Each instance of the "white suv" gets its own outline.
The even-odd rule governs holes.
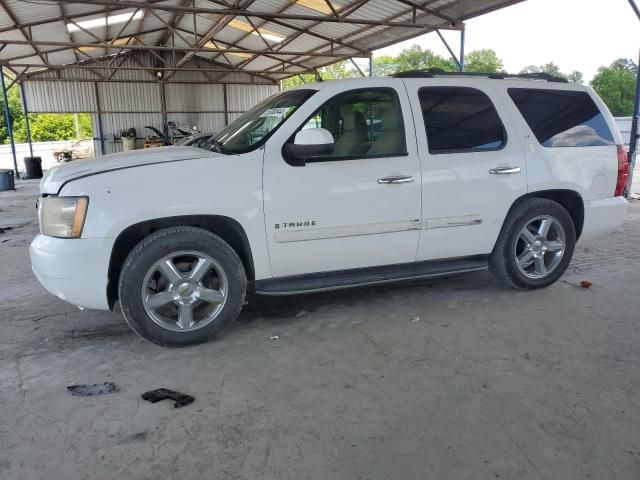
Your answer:
[[[30,245],[34,273],[49,292],[80,307],[111,310],[118,299],[126,321],[141,336],[161,345],[186,345],[208,340],[238,317],[248,290],[259,294],[284,295],[489,269],[508,285],[521,289],[542,288],[555,282],[568,267],[576,243],[612,231],[623,223],[628,205],[623,195],[628,175],[627,153],[609,110],[591,89],[543,77],[536,80],[499,75],[478,77],[417,72],[388,77],[318,83],[279,93],[261,103],[212,136],[212,151],[189,147],[171,147],[107,155],[90,162],[73,163],[50,170],[42,181],[39,214],[41,232]]]

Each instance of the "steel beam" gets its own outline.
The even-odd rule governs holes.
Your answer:
[[[460,72],[464,72],[464,66],[465,44],[465,29],[463,28],[460,32],[460,51],[459,68]]]
[[[2,40],[2,42],[11,45],[28,45],[32,46],[41,45],[70,48],[103,48],[107,50],[117,50],[122,48],[129,50],[180,52],[209,53],[254,53],[260,55],[268,55],[291,56],[299,57],[306,56],[316,56],[341,58],[350,53],[315,53],[295,51],[280,51],[253,49],[229,48],[205,48],[181,47],[149,45],[128,45],[125,47],[103,42],[99,43],[65,42],[49,40]],[[8,64],[6,60],[2,63]]]
[[[93,83],[94,87],[94,91],[96,108],[96,114],[97,122],[100,147],[100,154],[103,155],[105,154],[104,139],[102,119],[101,105],[99,91],[98,83],[94,81]]]
[[[109,70],[116,69],[126,71],[131,71],[172,72],[177,70],[187,72],[228,73],[226,74],[239,73],[250,75],[273,74],[273,73],[295,75],[301,73],[307,73],[307,70],[289,71],[281,71],[277,72],[264,70],[233,70],[223,66],[216,68],[169,67],[137,66],[109,66],[111,65],[99,66],[78,64],[70,65],[51,65],[29,64],[11,64],[14,66],[28,68],[45,68],[53,70]],[[96,81],[102,81],[98,79],[92,79]],[[202,60],[200,57],[195,60]]]
[[[235,8],[214,8],[159,4],[155,4],[154,8],[160,10],[179,13],[188,13],[237,16],[247,16],[267,18],[273,18],[284,20],[318,21],[318,15],[310,15],[278,13],[259,11],[254,11]],[[431,27],[430,25],[413,22],[388,21],[362,18],[350,18],[325,16],[320,20],[324,23],[334,23],[364,25],[420,29]],[[144,2],[127,0],[118,1],[107,0],[78,1],[72,0],[58,0],[59,3],[70,4],[82,4],[99,5],[121,9],[149,8],[149,4]]]
[[[452,59],[453,59],[457,66],[460,71],[462,71],[462,67],[461,62],[455,54],[449,44],[441,33],[439,29],[436,29],[435,31],[448,51]]]
[[[7,131],[10,141],[15,173],[15,177],[19,180],[20,176],[18,169],[16,151],[12,126],[12,120],[9,106],[8,102],[7,91],[5,80],[4,68],[0,67],[0,86],[2,91],[2,95],[4,103],[4,110],[5,118],[7,126]]]
[[[29,115],[24,87],[24,85],[22,82],[19,84],[21,99],[23,114],[25,119],[25,123],[27,138],[28,143],[29,147],[30,156],[33,157],[33,151],[31,134],[30,127]]]
[[[632,116],[632,122],[629,143],[628,159],[630,164],[630,168],[627,189],[628,194],[633,180],[633,173],[636,162],[637,152],[637,146],[639,138],[638,131],[638,125],[640,113],[640,53],[639,55],[636,73],[636,82],[635,91],[634,108]]]
[[[131,79],[121,79],[103,80],[78,77],[60,78],[45,78],[31,77],[25,81],[32,82],[39,82],[58,83],[62,82],[79,83],[132,83]],[[285,72],[281,78],[270,78],[269,82],[243,81],[228,81],[222,80],[215,82],[219,84],[242,85],[272,85],[277,84],[280,79],[283,79],[298,74],[296,73]],[[175,80],[169,80],[164,83],[179,84],[211,84],[211,81]],[[135,80],[134,83],[146,83],[157,84],[158,80],[148,79],[150,80]],[[278,74],[275,72],[269,72],[270,75]]]
[[[354,61],[352,57],[349,57],[350,62],[351,62],[360,74],[362,77],[366,77],[365,73],[362,70],[358,64]]]
[[[626,190],[628,195],[632,185],[634,169],[636,163],[637,147],[639,137],[638,132],[638,127],[640,112],[640,55],[639,53],[636,74],[636,83],[634,103],[634,107],[632,117],[632,122],[630,136],[629,152],[628,159],[630,164],[630,168],[628,182]],[[634,11],[639,21],[640,19],[640,10],[634,0],[629,0],[630,5]]]
[[[638,18],[640,21],[640,10],[636,3],[635,4],[635,0],[628,0],[629,3],[631,7]]]

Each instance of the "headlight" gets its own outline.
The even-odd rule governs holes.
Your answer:
[[[65,197],[49,196],[40,199],[40,224],[41,232],[45,235],[63,238],[79,238],[82,233],[88,205],[88,197]]]

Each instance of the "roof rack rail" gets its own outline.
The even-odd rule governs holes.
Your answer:
[[[397,78],[433,78],[437,76],[453,76],[476,77],[481,77],[493,79],[518,78],[541,80],[545,80],[549,82],[568,83],[567,79],[544,72],[528,73],[515,74],[501,73],[464,72],[447,72],[439,68],[429,68],[431,69],[415,70],[396,73],[390,76]]]

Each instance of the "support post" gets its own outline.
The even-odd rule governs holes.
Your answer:
[[[25,120],[26,131],[29,148],[30,156],[33,157],[33,150],[31,134],[30,127],[30,123],[28,115],[29,113],[28,111],[26,98],[24,89],[24,85],[21,81],[19,84],[22,103],[22,108]]]
[[[165,83],[162,79],[159,83],[160,101],[161,113],[162,131],[168,144],[169,138],[169,131],[167,115]]]
[[[438,28],[435,31],[448,51],[451,57],[460,71],[462,71],[462,67],[460,61],[456,56],[452,49]]]
[[[373,58],[371,55],[369,58],[369,76],[372,77],[373,77]]]
[[[461,73],[464,72],[464,65],[465,43],[465,28],[463,27],[460,32],[460,49],[459,68]]]
[[[633,174],[636,161],[638,137],[638,124],[640,113],[640,53],[639,55],[636,73],[636,83],[634,104],[634,108],[632,118],[628,159],[629,160],[630,168],[627,188],[627,192],[630,191],[633,179]]]
[[[640,21],[640,10],[637,5],[636,6],[635,0],[628,0],[629,3],[634,12]]]
[[[224,116],[225,126],[229,124],[229,118],[228,97],[228,88],[226,83],[224,84],[223,85],[223,90],[224,112]]]
[[[360,74],[362,77],[366,77],[365,73],[362,70],[358,64],[354,61],[352,57],[348,58]]]
[[[17,161],[16,150],[13,133],[11,115],[9,105],[8,103],[7,90],[5,82],[4,68],[0,66],[0,80],[4,105],[4,110],[7,127],[7,131],[10,139],[12,153],[15,173],[16,178],[19,179],[20,177],[18,169]]]
[[[94,82],[94,90],[96,106],[96,112],[98,128],[99,139],[100,147],[100,154],[103,155],[105,154],[104,138],[103,131],[102,119],[101,114],[101,106],[98,86],[97,82]]]

